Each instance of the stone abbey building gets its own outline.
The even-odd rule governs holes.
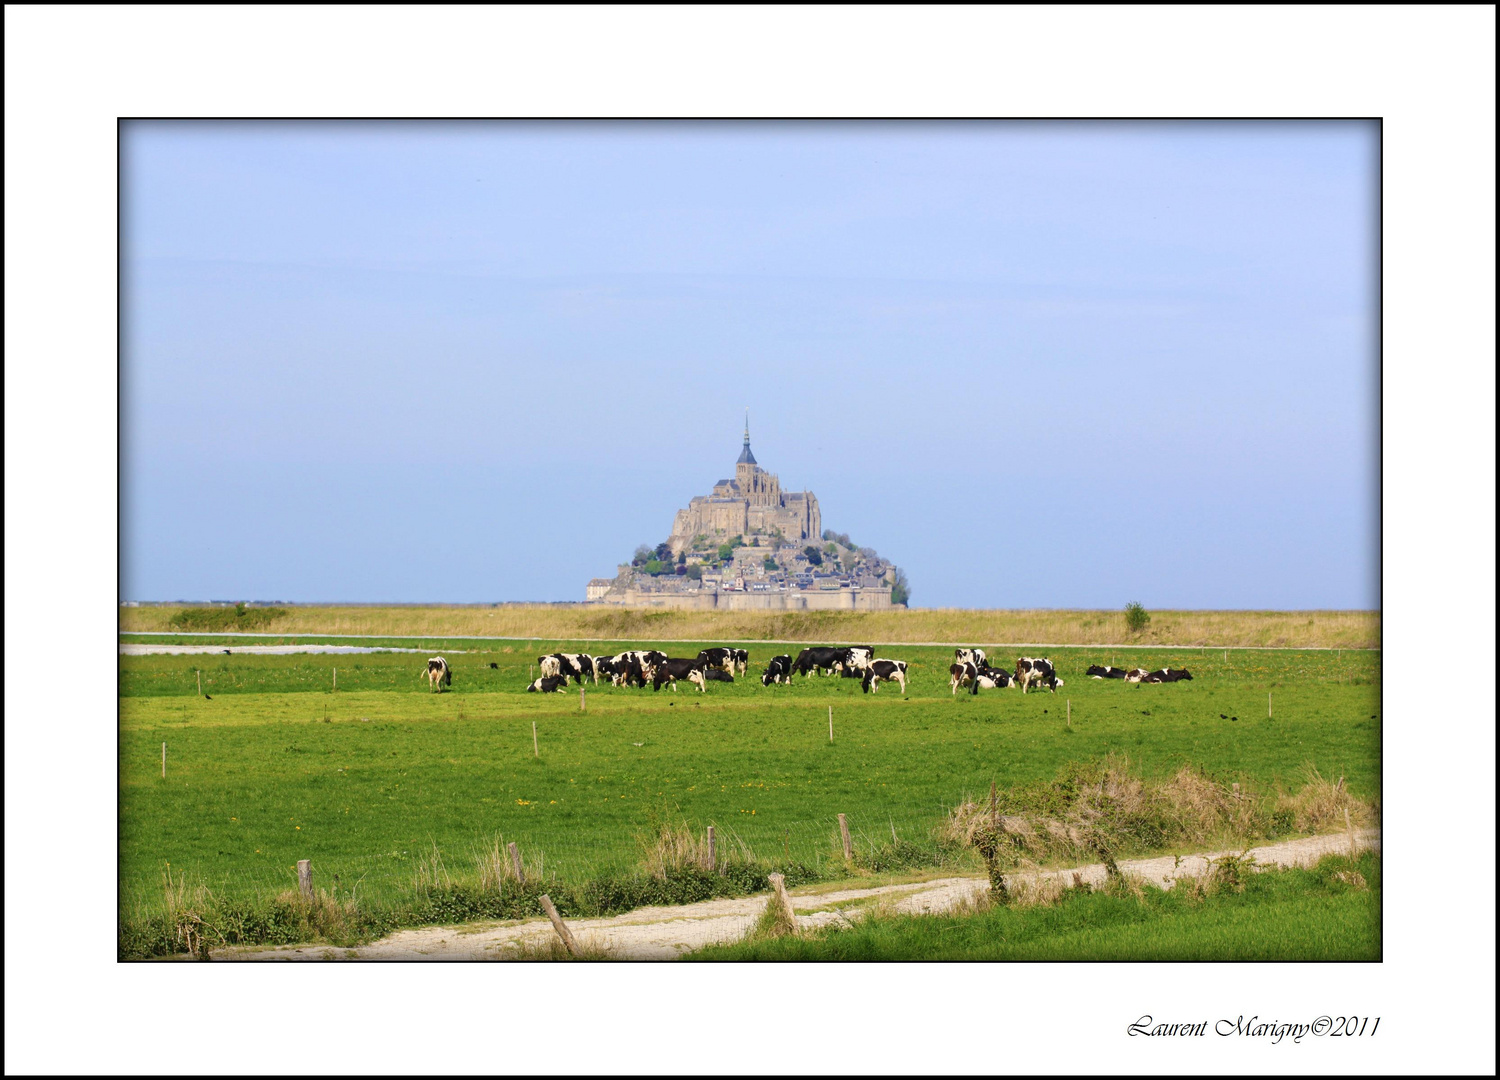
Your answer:
[[[696,496],[674,515],[671,533],[664,546],[671,551],[642,565],[621,564],[615,579],[595,578],[587,584],[587,602],[624,605],[736,610],[890,610],[895,567],[868,549],[856,549],[825,540],[819,503],[812,491],[783,491],[778,476],[761,468],[751,450],[747,420],[743,444],[732,478],[717,481],[708,495]]]
[[[715,484],[710,495],[692,497],[687,508],[676,512],[669,542],[675,555],[692,546],[696,537],[705,537],[720,540],[733,537],[764,536],[789,542],[819,543],[822,532],[821,516],[816,496],[807,491],[783,493],[777,475],[762,470],[752,453],[747,420],[742,450],[736,463],[734,477]]]

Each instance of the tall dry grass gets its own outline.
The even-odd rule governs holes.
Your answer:
[[[261,630],[278,634],[375,635],[397,637],[492,636],[550,641],[603,640],[764,641],[970,644],[986,646],[1040,644],[1090,646],[1094,645],[1323,648],[1380,648],[1381,618],[1379,611],[1152,611],[1150,624],[1138,634],[1127,630],[1124,611],[919,609],[882,612],[715,612],[540,604],[536,605],[437,605],[417,607],[295,606]],[[183,609],[175,604],[120,609],[120,630],[171,633],[170,619]]]

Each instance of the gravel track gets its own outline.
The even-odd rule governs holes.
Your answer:
[[[601,949],[612,959],[669,960],[706,945],[738,941],[748,931],[768,903],[763,895],[747,898],[715,900],[674,907],[648,907],[610,918],[566,920],[579,943]],[[398,931],[378,941],[351,950],[316,945],[268,948],[228,948],[211,951],[213,959],[246,961],[353,960],[495,960],[517,952],[519,946],[545,946],[554,933],[549,922],[541,919],[517,922],[469,924]],[[806,929],[853,921],[874,907],[914,914],[938,914],[980,896],[989,886],[984,877],[965,876],[867,888],[820,889],[814,886],[791,894],[799,925]],[[1249,852],[1259,865],[1308,866],[1329,853],[1348,852],[1352,843],[1348,833],[1312,837],[1252,848]],[[1172,856],[1120,861],[1120,869],[1158,887],[1170,888],[1177,879],[1205,874],[1210,860],[1232,852],[1218,851],[1179,857]],[[1025,878],[1072,880],[1075,873],[1085,884],[1102,885],[1107,874],[1102,863],[1006,877],[1013,886]],[[1357,848],[1381,849],[1377,830],[1358,830],[1351,840]]]

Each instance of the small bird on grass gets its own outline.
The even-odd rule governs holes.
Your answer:
[[[499,666],[497,662],[491,662],[488,666],[492,669],[498,670]]]
[[[225,655],[229,655],[231,654],[231,650],[227,649],[223,649],[225,650],[222,650]]]
[[[212,700],[211,695],[209,695],[205,693],[204,696],[205,700]]]
[[[1219,718],[1224,719],[1228,719],[1229,717],[1225,714],[1220,713],[1222,714],[1219,714]]]

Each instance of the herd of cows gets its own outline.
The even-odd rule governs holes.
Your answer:
[[[527,686],[527,692],[563,692],[571,682],[606,678],[615,686],[651,687],[658,692],[665,684],[675,692],[677,681],[687,681],[705,693],[707,681],[733,682],[735,674],[744,675],[750,660],[746,649],[717,647],[702,650],[696,658],[672,658],[657,650],[630,650],[611,657],[558,653],[538,657],[540,676]],[[773,657],[760,677],[763,686],[789,682],[794,674],[860,678],[864,693],[876,691],[881,681],[895,681],[905,694],[908,661],[876,658],[872,646],[829,646],[803,648],[794,660],[790,654]],[[975,647],[955,649],[954,663],[949,666],[951,694],[963,689],[976,696],[981,689],[1006,689],[1018,685],[1024,694],[1032,685],[1054,691],[1064,684],[1047,658],[1019,657],[1013,671],[989,666],[985,650]],[[1170,683],[1193,679],[1188,670],[1165,668],[1155,671],[1094,665],[1087,670],[1088,677],[1139,683]],[[429,658],[426,671],[431,689],[452,685],[452,671],[444,657]]]

